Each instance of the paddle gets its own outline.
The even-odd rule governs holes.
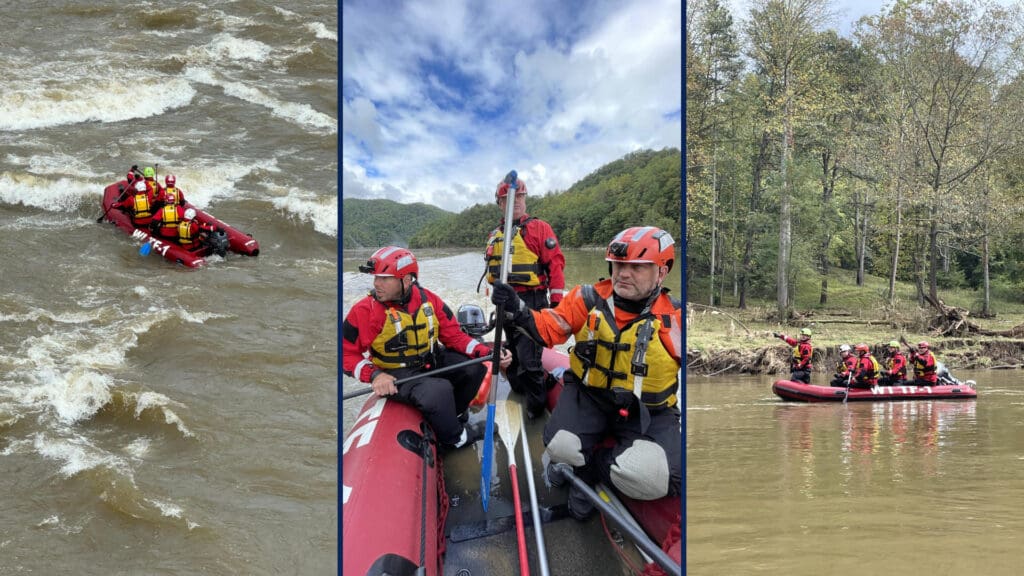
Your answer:
[[[494,426],[497,386],[492,386],[488,396],[487,415],[481,469],[481,502],[485,513],[488,508],[494,446]],[[513,228],[514,198],[518,180],[516,170],[511,170],[503,181],[509,184],[509,190],[506,196],[506,204],[502,248],[502,256],[500,270],[500,282],[506,283],[508,275],[512,240],[510,236]],[[492,383],[496,382],[499,372],[499,368],[504,318],[504,305],[499,305],[496,309],[495,338],[493,347],[492,372]]]
[[[119,191],[120,193],[117,199],[108,206],[107,207],[99,218],[97,218],[96,223],[101,223],[107,215],[109,211],[116,203],[121,201],[124,199],[126,191],[123,186],[119,186]]]
[[[637,527],[631,524],[610,504],[606,502],[585,482],[576,476],[569,465],[564,463],[556,463],[549,468],[555,476],[560,475],[569,481],[589,499],[606,517],[610,519],[623,531],[648,555],[669,574],[676,576],[681,576],[681,567],[663,550],[652,541],[649,536]]]
[[[144,257],[149,255],[152,249],[152,246],[150,242],[146,241],[140,247],[138,252],[140,256]]]
[[[522,508],[518,484],[517,468],[515,461],[515,447],[521,431],[521,406],[514,401],[502,400],[496,406],[496,412],[495,423],[498,428],[499,435],[506,449],[509,459],[509,469],[513,495],[520,568],[520,573],[525,576],[529,576],[529,565],[526,547],[525,532],[521,512]]]
[[[524,462],[525,466],[530,498],[531,510],[537,510],[539,509],[533,473],[532,462],[532,458],[529,449],[529,440],[526,431],[526,426],[522,419],[523,417],[521,409],[519,414],[521,430],[523,437],[523,444]],[[541,521],[539,514],[533,514],[532,519],[537,547],[537,552],[540,570],[542,576],[549,576],[549,572],[546,549]]]
[[[843,400],[843,404],[846,404],[850,390],[852,379],[853,371],[848,369],[848,376],[846,386],[846,392]]]
[[[491,360],[491,357],[485,356],[484,357],[474,358],[461,362],[429,371],[398,379],[394,382],[395,386],[427,377],[436,375]],[[343,395],[342,399],[346,400],[367,394],[373,391],[372,387],[356,391],[347,393]]]

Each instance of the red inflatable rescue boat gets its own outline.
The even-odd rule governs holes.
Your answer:
[[[850,388],[847,402],[860,401],[895,401],[941,399],[974,399],[978,396],[976,390],[966,383],[930,386],[876,386],[870,389]],[[785,380],[778,380],[772,386],[773,392],[784,400],[807,402],[842,402],[847,394],[847,389],[843,387],[820,386]]]

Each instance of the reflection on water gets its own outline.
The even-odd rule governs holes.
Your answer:
[[[782,402],[771,393],[771,377],[690,377],[687,384],[687,575],[746,574],[1018,574],[1017,549],[1024,522],[1016,512],[1024,483],[1024,383],[1003,380],[996,388],[991,372],[964,375],[980,382],[977,401],[936,400],[901,402],[807,404]]]

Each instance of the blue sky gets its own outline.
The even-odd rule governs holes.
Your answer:
[[[405,203],[426,202],[456,212],[477,203],[492,203],[496,185],[510,169],[516,169],[533,196],[565,189],[599,167],[637,149],[681,148],[682,68],[682,0],[568,1],[537,0],[484,2],[464,0],[380,1],[359,0],[342,2],[342,193],[345,198],[385,198]]]

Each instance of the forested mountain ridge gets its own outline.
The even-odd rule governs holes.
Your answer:
[[[392,245],[407,246],[411,236],[430,223],[451,215],[451,213],[432,205],[422,203],[404,204],[384,199],[364,199],[353,198],[343,199],[342,208],[343,230],[343,246],[348,249]]]
[[[630,226],[648,225],[660,227],[677,236],[681,226],[681,182],[682,158],[679,149],[670,148],[658,151],[644,150],[633,152],[594,171],[564,191],[554,191],[538,196],[524,177],[528,190],[527,213],[549,222],[563,246],[570,247],[607,244],[616,233]],[[410,238],[409,247],[483,247],[489,234],[499,222],[501,215],[495,203],[475,205],[461,212],[430,222]]]

